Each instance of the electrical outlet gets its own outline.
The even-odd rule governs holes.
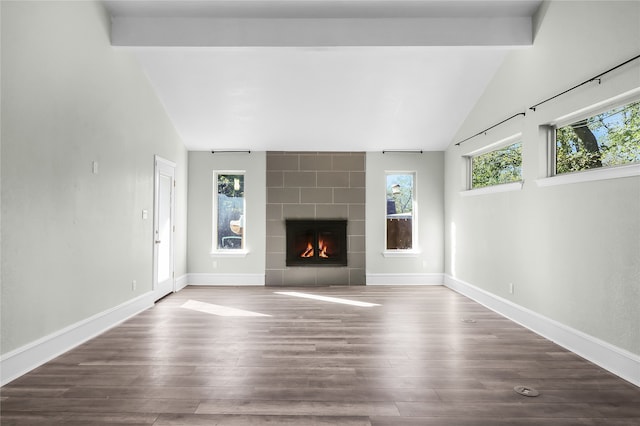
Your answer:
[[[137,282],[138,281],[134,280],[132,282],[132,291],[135,291],[137,287]]]
[[[214,269],[217,268],[218,265],[216,260],[215,259],[212,263],[212,266]]]
[[[514,293],[514,285],[513,283],[509,283],[509,293],[512,294]]]

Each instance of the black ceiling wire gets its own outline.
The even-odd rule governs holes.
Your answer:
[[[540,102],[530,107],[529,109],[536,112],[536,108],[543,104],[578,88],[586,84],[596,81],[600,84],[601,82],[601,77],[636,60],[640,58],[640,55],[637,55],[603,72],[568,89],[551,97]]]
[[[510,120],[519,116],[525,116],[526,114],[525,112],[521,112],[513,115],[510,117],[498,123],[491,126],[486,129],[475,134],[461,141],[456,143],[455,146],[459,146],[463,143],[473,138],[482,134],[485,134],[490,130]]]

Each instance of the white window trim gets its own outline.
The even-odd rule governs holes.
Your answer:
[[[418,249],[387,249],[382,252],[383,257],[388,258],[401,258],[416,257],[420,257],[422,251]]]
[[[463,155],[466,165],[466,185],[467,189],[460,191],[460,195],[467,197],[472,196],[521,190],[524,184],[524,180],[502,184],[497,184],[479,188],[472,188],[472,161],[473,157],[488,153],[511,145],[519,141],[524,149],[522,136],[524,135],[520,132],[484,146],[480,148],[469,152]],[[523,173],[524,165],[524,161],[521,164],[521,173]]]
[[[632,164],[598,168],[570,173],[565,173],[549,177],[538,179],[535,182],[538,187],[545,187],[594,181],[614,179],[627,177],[640,176],[640,163],[634,163]]]
[[[563,127],[570,124],[595,115],[600,114],[614,108],[630,103],[636,102],[640,100],[640,87],[619,95],[577,110],[549,122],[546,126],[555,127]]]
[[[507,192],[518,191],[522,189],[525,181],[519,181],[502,184],[493,185],[480,188],[471,189],[463,191],[459,191],[461,196],[466,197],[499,193]]]
[[[622,105],[640,101],[640,87],[581,109],[551,121],[544,126],[548,129],[546,142],[547,154],[547,177],[535,180],[537,187],[545,187],[586,182],[640,176],[640,163],[633,163],[615,166],[608,166],[573,172],[556,174],[556,146],[555,133],[557,128],[563,127],[580,120],[591,117]]]
[[[226,249],[228,250],[213,249],[210,254],[211,257],[224,257],[229,258],[233,257],[240,258],[246,257],[250,250],[244,249]]]
[[[213,181],[212,196],[212,242],[210,256],[213,257],[245,257],[249,253],[247,240],[248,241],[246,209],[246,170],[213,170]],[[245,179],[245,199],[244,203],[245,221],[245,225],[243,230],[244,234],[244,248],[240,249],[218,249],[217,244],[218,230],[217,225],[218,221],[217,190],[218,176],[222,174],[242,174]]]
[[[487,153],[511,145],[520,140],[521,141],[523,136],[522,132],[518,132],[507,137],[483,146],[482,147],[466,153],[462,156],[469,158]]]
[[[387,228],[386,205],[385,206],[384,226],[385,230],[384,235],[384,249],[381,254],[385,257],[417,257],[421,252],[419,244],[418,235],[418,183],[418,172],[415,170],[404,170],[400,171],[392,170],[385,170],[384,175],[385,182],[384,187],[384,198],[386,202],[386,189],[387,175],[398,174],[413,174],[412,213],[412,249],[386,249]]]

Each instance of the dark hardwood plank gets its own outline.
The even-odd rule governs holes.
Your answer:
[[[269,425],[296,426],[372,426],[368,416],[280,416],[248,415],[161,415],[153,426],[181,426],[185,425],[196,426],[239,426],[269,424]]]
[[[112,426],[116,425],[127,426],[145,426],[154,425],[158,418],[157,414],[114,413],[89,413],[91,414],[77,413],[43,412],[34,413],[28,412],[7,412],[3,411],[1,419],[3,426],[24,425],[29,425],[38,426],[42,425],[51,426],[85,426],[89,425],[94,426]]]
[[[255,400],[212,400],[202,402],[198,408],[195,414],[241,414],[264,415],[274,415],[321,416],[330,413],[335,416],[368,416],[372,415],[391,416],[399,416],[397,406],[392,402],[344,402],[339,400],[329,401],[311,401],[271,400],[267,401]]]

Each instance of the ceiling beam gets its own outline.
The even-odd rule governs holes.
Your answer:
[[[530,46],[532,42],[532,22],[530,17],[460,18],[338,18],[322,19],[300,18],[289,19],[273,18],[151,17],[113,16],[111,40],[113,46],[148,47],[289,47],[426,46],[489,46],[512,47]]]

